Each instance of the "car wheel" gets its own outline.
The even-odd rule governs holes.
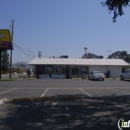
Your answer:
[[[101,80],[104,81],[104,79]]]
[[[88,80],[90,80],[90,77],[88,77]]]
[[[124,78],[121,74],[120,79],[123,80],[124,80]]]

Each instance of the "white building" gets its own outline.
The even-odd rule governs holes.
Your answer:
[[[68,58],[34,58],[33,60],[29,62],[30,65],[34,65],[36,68],[36,77],[39,78],[49,78],[47,77],[56,78],[69,78],[78,77],[87,78],[87,74],[91,71],[100,71],[104,73],[105,74],[109,69],[110,73],[110,77],[114,78],[116,77],[120,77],[120,75],[122,71],[122,67],[125,66],[129,66],[129,64],[123,60],[121,59],[86,59]]]

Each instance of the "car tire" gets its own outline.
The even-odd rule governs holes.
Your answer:
[[[121,74],[120,79],[120,80],[124,80],[124,78]]]
[[[101,80],[104,81],[104,79]]]

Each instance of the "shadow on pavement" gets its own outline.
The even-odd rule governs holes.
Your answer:
[[[128,79],[124,79],[126,80],[119,80],[122,81],[127,82],[125,81],[130,82],[130,80]]]
[[[13,101],[5,103],[0,106],[0,129],[3,130],[90,130],[88,129],[97,130],[118,130],[117,123],[120,118],[124,118],[125,122],[126,121],[130,120],[130,96],[117,96],[101,97],[89,98],[82,95],[76,95],[74,96],[70,95],[66,96],[60,95],[56,95],[58,96],[54,96],[51,100],[39,101]],[[78,105],[60,105],[61,102],[65,102],[68,101],[72,103],[76,102],[80,102],[81,103]],[[47,102],[57,102],[57,106],[46,106],[44,103]],[[81,104],[82,101],[83,104]]]

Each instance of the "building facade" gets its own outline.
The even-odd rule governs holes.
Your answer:
[[[36,70],[36,77],[39,78],[52,78],[56,79],[73,78],[87,78],[89,72],[94,71],[100,71],[105,74],[109,69],[110,72],[110,77],[114,78],[119,77],[122,71],[122,67],[124,66],[128,66],[130,65],[123,60],[121,59],[85,59],[67,58],[68,59],[62,58],[36,58],[29,62],[29,64],[35,66]]]

